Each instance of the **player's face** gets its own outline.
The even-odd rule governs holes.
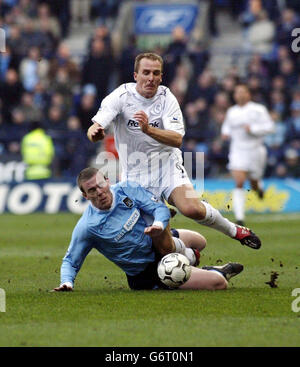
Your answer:
[[[140,60],[139,68],[137,72],[134,72],[134,78],[137,84],[136,89],[140,95],[146,98],[151,98],[155,95],[160,84],[162,80],[162,76],[161,65],[158,60],[153,60],[146,58]]]
[[[108,180],[101,175],[95,175],[90,179],[82,183],[82,187],[84,191],[83,196],[88,200],[90,200],[93,205],[97,208],[101,210],[106,210],[110,208],[112,204],[113,198]]]
[[[245,104],[251,100],[251,96],[248,89],[244,86],[237,86],[234,91],[234,99],[236,103],[240,105],[244,105]]]

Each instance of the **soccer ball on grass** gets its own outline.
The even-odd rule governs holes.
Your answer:
[[[157,272],[158,270],[158,275],[162,283],[166,284],[170,288],[176,288],[183,284],[190,278],[191,274],[191,267],[188,259],[184,255],[177,253],[170,253],[162,258],[158,265]]]

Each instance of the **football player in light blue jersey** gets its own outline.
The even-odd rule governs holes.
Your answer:
[[[170,210],[151,193],[134,182],[123,182],[110,186],[109,182],[98,169],[90,167],[81,171],[77,179],[77,182],[83,196],[91,202],[74,228],[70,244],[61,266],[61,284],[53,291],[68,291],[73,290],[75,279],[88,253],[95,248],[106,257],[117,265],[126,273],[130,289],[149,289],[164,288],[157,275],[157,264],[160,258],[169,252],[180,252],[184,254],[187,249],[182,241],[177,237],[181,237],[185,240],[187,245],[196,247],[201,251],[206,245],[204,237],[194,231],[178,230],[173,238],[169,228]],[[217,267],[212,267],[206,270],[193,267],[190,279],[180,287],[186,289],[226,289],[229,278],[244,269],[240,264],[230,263],[225,270]],[[152,225],[148,226],[143,218],[143,214],[154,216]]]

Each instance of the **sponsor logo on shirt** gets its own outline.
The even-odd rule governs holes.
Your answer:
[[[130,231],[134,226],[138,220],[140,216],[139,210],[135,209],[132,214],[124,225],[123,227],[128,231]]]
[[[114,239],[115,241],[119,241],[127,232],[132,230],[134,226],[137,222],[140,216],[140,213],[136,208],[123,226],[122,230],[120,231]]]
[[[130,119],[127,124],[128,127],[132,129],[140,129],[139,123],[137,121],[133,120]],[[158,128],[159,126],[159,122],[155,121],[154,122],[150,122],[149,125],[153,127]]]

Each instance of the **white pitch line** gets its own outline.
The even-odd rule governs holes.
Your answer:
[[[257,222],[269,222],[271,221],[278,222],[286,220],[300,220],[300,214],[298,211],[297,213],[293,213],[277,214],[267,214],[253,215],[249,215],[249,219],[252,221]]]

